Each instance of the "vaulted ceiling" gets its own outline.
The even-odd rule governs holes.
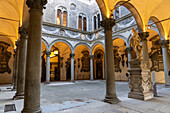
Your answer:
[[[150,19],[150,18],[154,20],[155,22],[159,20],[160,21],[165,19],[170,18],[170,0],[130,0],[129,2],[123,5],[124,6],[128,9],[129,9],[136,19],[137,23],[138,23],[141,30],[146,31],[147,29],[148,22]],[[19,24],[20,26],[22,22],[23,6],[24,0],[0,0],[0,35],[8,35],[14,43],[16,39],[17,41],[18,35],[18,30]],[[111,10],[117,6],[119,4],[121,4],[128,0],[96,0],[99,6],[103,17],[108,17],[110,16],[112,12]],[[158,29],[162,31],[161,32],[160,34],[167,39],[170,39],[169,37],[170,31],[170,20],[169,20],[156,24],[158,25]],[[11,20],[6,20],[9,19]]]
[[[3,35],[7,36],[7,37],[11,38],[11,39],[14,43],[16,39],[17,41],[18,35],[18,27],[20,23],[22,18],[23,0],[0,0],[0,36]]]
[[[103,17],[109,17],[111,14],[112,12],[110,11],[118,5],[121,4],[131,11],[132,14],[136,17],[136,21],[137,21],[141,24],[139,25],[143,31],[146,31],[147,29],[148,22],[152,16],[152,18],[157,18],[152,20],[157,20],[154,22],[160,21],[165,19],[170,18],[170,0],[131,0],[127,3],[124,2],[129,0],[96,0],[100,8],[103,15]],[[163,27],[164,31],[160,31],[164,33],[159,33],[165,37],[166,39],[170,39],[168,35],[169,35],[170,29],[170,20],[168,20],[166,21],[161,22],[161,26],[159,22],[159,27]],[[157,28],[160,29],[162,28]],[[123,4],[124,3],[126,4]]]

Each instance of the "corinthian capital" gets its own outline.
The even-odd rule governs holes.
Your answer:
[[[27,0],[26,3],[27,4],[29,8],[34,9],[41,10],[45,7],[44,6],[47,2],[47,0]]]
[[[138,34],[141,39],[141,41],[147,40],[147,39],[149,36],[149,32],[140,32],[142,33],[138,33]]]
[[[162,46],[163,48],[168,47],[169,41],[170,40],[160,40],[160,42],[159,42]]]
[[[28,30],[27,28],[23,27],[19,27],[19,34],[22,36],[19,38],[27,38]]]
[[[104,27],[105,30],[112,30],[112,28],[115,24],[115,20],[111,18],[107,18],[102,21],[101,22],[101,26]]]

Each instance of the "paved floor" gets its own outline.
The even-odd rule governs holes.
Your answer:
[[[105,95],[105,82],[103,81],[76,81],[75,83],[67,82],[51,82],[53,83],[47,85],[43,84],[41,86],[41,107],[44,113],[170,113],[170,88],[165,88],[164,85],[158,85],[157,90],[158,88],[158,93],[159,97],[154,97],[156,98],[146,101],[144,101],[127,98],[128,92],[129,92],[128,83],[126,82],[117,82],[116,85],[117,93],[118,97],[121,101],[120,103],[116,104],[113,105],[102,102],[103,99]],[[4,113],[4,106],[8,104],[15,104],[17,111],[11,112],[8,113],[20,113],[23,107],[23,100],[12,100],[13,97],[15,93],[15,91],[10,91],[10,89],[6,89],[12,87],[9,85],[0,85],[0,113]]]

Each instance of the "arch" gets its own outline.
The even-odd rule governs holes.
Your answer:
[[[139,32],[143,32],[144,24],[143,26],[143,21],[138,11],[132,4],[128,2],[128,3],[121,5],[123,6],[129,10],[134,17],[136,21],[138,28]],[[115,6],[116,8],[116,6],[121,4],[125,2],[123,1],[119,1]]]
[[[74,51],[72,50],[74,50],[72,46],[68,41],[60,39],[56,39],[58,40],[53,40],[55,41],[51,42],[48,50],[50,51],[52,46],[56,43],[58,42],[62,42],[69,46],[72,54]]]
[[[47,41],[46,40],[42,38],[42,41],[45,45],[48,51],[49,46]]]
[[[152,20],[154,23],[157,22],[159,23],[154,24],[156,25],[159,32],[158,34],[160,35],[161,40],[165,40],[165,34],[162,24],[159,22],[158,22],[159,20],[159,19],[153,16],[151,16],[149,20]]]
[[[92,52],[93,53],[95,52],[93,52],[95,47],[100,44],[100,46],[101,44],[105,51],[105,47],[103,43],[101,42],[96,42],[91,46]]]
[[[92,51],[89,45],[85,43],[79,43],[75,45],[74,48],[74,54],[76,49],[79,45],[83,45],[86,46],[90,51],[90,55],[92,52]]]
[[[101,12],[102,18],[104,18],[102,19],[107,18],[107,12],[106,5],[104,1],[105,0],[96,0],[97,3]]]
[[[127,46],[130,45],[127,40],[129,39],[124,37],[125,36],[119,35],[115,35],[115,37],[114,35],[112,39],[114,42],[114,40],[119,38],[123,39]]]

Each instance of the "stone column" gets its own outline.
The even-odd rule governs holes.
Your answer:
[[[15,65],[16,59],[15,61],[16,57],[15,58],[16,54],[16,49],[14,49],[14,54],[13,55],[14,59],[13,66],[13,75],[12,84],[11,84],[13,87],[15,80]]]
[[[94,55],[90,55],[89,58],[90,56],[90,72],[91,74],[90,79],[93,80],[94,80],[93,71],[93,61]]]
[[[71,81],[74,81],[75,80],[74,75],[74,58],[75,54],[70,54],[71,62]]]
[[[163,59],[164,67],[165,80],[165,84],[166,86],[170,86],[170,75],[168,75],[168,74],[170,70],[170,53],[168,51],[168,45],[169,41],[165,40],[161,40],[163,41],[160,41],[160,43],[162,46]]]
[[[148,68],[150,68],[149,61],[148,48],[147,41],[147,37],[149,37],[149,32],[141,32],[143,33],[139,33],[139,35],[141,39],[143,51],[143,60],[148,61]]]
[[[17,91],[14,97],[14,99],[24,99],[24,95],[25,81],[26,64],[26,60],[27,44],[27,29],[25,28],[20,28],[19,31],[21,38],[20,36],[20,40],[19,44],[20,42],[19,55],[19,62],[18,69],[19,67],[18,71],[17,84]]]
[[[51,52],[46,52],[46,82],[45,83],[49,84],[50,82],[50,56]]]
[[[128,62],[132,60],[132,59],[131,55],[132,47],[127,47],[126,49],[128,56]],[[130,67],[129,62],[128,64],[129,69]]]
[[[19,57],[19,40],[15,42],[16,47],[15,60],[15,66],[13,67],[15,67],[14,80],[14,85],[12,91],[15,91],[17,88],[17,81],[18,71]]]
[[[105,19],[101,22],[101,26],[104,27],[105,37],[105,41],[106,57],[106,68],[107,66],[106,71],[107,75],[106,80],[106,95],[104,100],[105,102],[113,104],[116,103],[120,102],[118,98],[117,97],[116,93],[115,78],[115,72],[114,61],[113,48],[112,33],[112,28],[115,24],[115,20],[114,20],[111,18],[107,18]]]
[[[27,57],[26,71],[25,84],[25,90],[24,107],[21,113],[41,113],[42,111],[40,107],[40,91],[41,65],[41,43],[42,25],[42,10],[44,6],[47,2],[47,0],[27,0],[26,4],[27,4],[30,9],[29,12],[29,23],[28,34],[28,38]]]
[[[61,26],[63,26],[63,12],[61,10]]]

